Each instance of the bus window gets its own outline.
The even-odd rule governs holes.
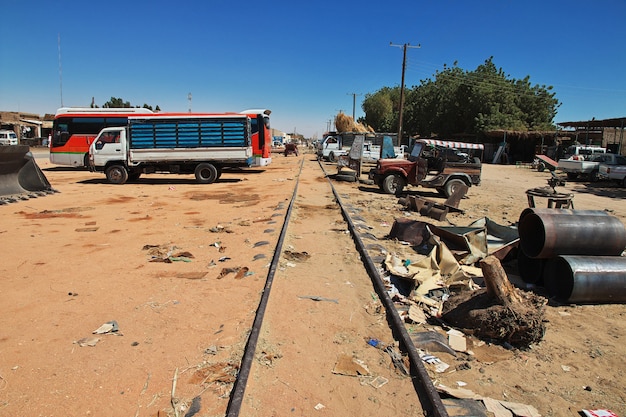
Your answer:
[[[53,131],[52,146],[61,146],[65,144],[68,140],[70,135],[69,134],[69,123],[55,123],[55,127]]]
[[[259,130],[258,121],[256,117],[252,117],[251,119],[250,117],[251,125],[251,133],[254,134],[258,132]]]

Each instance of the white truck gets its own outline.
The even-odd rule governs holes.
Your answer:
[[[574,180],[578,178],[585,178],[593,182],[598,181],[598,170],[600,163],[605,162],[611,164],[613,159],[614,154],[606,153],[606,148],[592,147],[571,146],[567,148],[566,154],[567,158],[559,159],[557,170],[564,172],[569,180]]]
[[[619,183],[622,187],[626,187],[626,157],[619,155],[615,155],[615,163],[611,165],[603,163],[599,167],[599,175],[600,179],[612,180]]]
[[[330,132],[324,136],[322,140],[318,143],[317,150],[317,155],[318,159],[332,162],[336,162],[340,156],[347,155],[352,145],[357,137],[364,137],[363,154],[363,159],[376,160],[379,158],[381,147],[385,136],[390,137],[394,140],[397,138],[397,134],[381,133],[341,132]],[[395,147],[396,155],[403,155],[407,147]]]
[[[207,115],[171,116],[158,114],[147,116],[129,116],[127,126],[103,128],[90,146],[89,155],[89,167],[91,171],[104,172],[108,181],[114,184],[123,184],[129,180],[136,180],[143,174],[162,172],[182,174],[194,174],[197,182],[204,184],[212,183],[220,177],[223,167],[249,167],[253,161],[250,119],[245,115]]]

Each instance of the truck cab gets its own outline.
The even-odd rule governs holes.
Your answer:
[[[343,141],[340,135],[331,133],[324,137],[320,143],[319,141],[317,152],[318,159],[322,160],[326,160],[331,162],[335,162],[338,160],[339,156],[347,154],[347,150],[343,149]]]
[[[125,127],[110,127],[102,129],[91,145],[89,151],[89,170],[93,172],[105,170],[109,182],[116,183],[125,182],[126,178],[122,181],[123,174],[117,170],[110,170],[107,168],[115,164],[123,167],[126,165],[127,157],[127,131]]]
[[[426,139],[418,139],[414,144],[408,159],[379,159],[376,168],[370,171],[369,178],[375,182],[383,192],[390,194],[399,194],[406,185],[420,185],[424,187],[433,188],[447,197],[451,196],[461,185],[479,185],[481,180],[482,163],[480,157],[474,156],[474,151],[483,151],[484,145]]]

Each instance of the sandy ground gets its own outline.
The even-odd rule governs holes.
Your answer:
[[[0,248],[2,252],[0,297],[0,416],[156,416],[177,415],[222,416],[264,285],[272,255],[297,175],[301,176],[297,200],[284,249],[293,252],[280,260],[241,414],[250,416],[319,415],[347,416],[422,415],[411,381],[397,372],[387,355],[365,343],[371,337],[393,345],[391,333],[323,177],[312,155],[286,158],[278,154],[266,169],[226,173],[217,184],[196,185],[191,176],[152,175],[122,186],[105,184],[103,175],[52,166],[45,158],[37,161],[58,193],[0,207]],[[545,340],[525,351],[508,350],[492,345],[477,346],[473,355],[436,354],[451,366],[446,373],[430,372],[435,381],[454,388],[461,383],[482,396],[532,405],[544,416],[573,416],[583,409],[607,408],[626,416],[625,371],[626,308],[622,305],[551,305],[547,307]],[[514,224],[527,204],[525,189],[544,186],[549,174],[516,167],[484,165],[482,186],[472,188],[461,204],[466,213],[447,216],[450,223],[462,226],[485,216],[501,224]],[[408,251],[384,239],[395,219],[402,216],[447,225],[402,210],[395,197],[381,194],[374,186],[352,183],[335,183],[343,199],[358,209],[381,244],[397,251]],[[612,185],[569,182],[558,190],[574,192],[576,209],[608,210],[626,224],[626,190]],[[369,369],[368,377],[355,377],[333,372],[341,355],[357,358]],[[119,331],[94,335],[95,330],[108,321],[116,321]],[[429,198],[440,198],[428,189],[410,189]],[[380,376],[388,383],[378,386],[371,381]],[[153,262],[169,256],[173,263]],[[310,295],[331,301],[314,301]]]

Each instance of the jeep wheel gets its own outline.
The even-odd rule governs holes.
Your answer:
[[[389,174],[383,179],[382,184],[382,188],[385,193],[397,195],[401,193],[406,184],[404,178],[399,175],[395,174]]]
[[[456,178],[458,179],[452,179],[447,182],[444,186],[444,192],[446,197],[449,198],[456,190],[462,186],[465,186],[466,184],[463,180]]]

